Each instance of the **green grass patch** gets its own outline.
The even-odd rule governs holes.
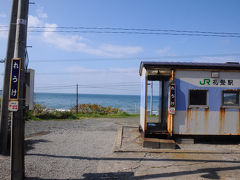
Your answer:
[[[115,114],[103,114],[105,115],[100,114],[96,114],[92,113],[93,114],[82,114],[80,113],[75,115],[79,118],[78,119],[93,118],[122,118],[133,117],[137,117],[140,115],[138,114],[129,114],[125,112],[121,113]]]
[[[78,113],[76,113],[76,107],[70,109],[70,111],[63,111],[51,110],[47,108],[47,107],[40,104],[35,104],[33,110],[29,111],[27,111],[26,115],[26,119],[29,120],[34,120],[38,121],[45,120],[72,120],[76,119],[97,118],[122,118],[133,117],[137,117],[140,115],[138,114],[129,114],[123,111],[118,108],[108,107],[104,107],[100,105],[94,104],[80,104],[78,107]]]

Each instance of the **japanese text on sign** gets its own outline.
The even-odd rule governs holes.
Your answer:
[[[220,86],[232,86],[234,85],[234,81],[230,79],[226,80],[227,79],[204,79],[200,81],[200,85],[204,85],[204,86],[208,85],[211,86],[209,85]]]
[[[11,111],[18,111],[18,101],[9,101],[8,110]]]
[[[170,87],[170,107],[175,107],[176,97],[176,88],[175,84],[171,84]]]
[[[21,63],[21,59],[17,58],[16,59],[12,59],[11,70],[10,82],[9,95],[9,99],[12,100],[18,100],[19,96],[18,98],[19,92],[19,81],[20,77]]]

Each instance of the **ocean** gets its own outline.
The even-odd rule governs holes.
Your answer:
[[[81,104],[98,104],[104,106],[110,106],[119,108],[124,111],[132,114],[141,112],[140,111],[140,96],[136,95],[113,95],[93,94],[79,94],[79,98],[78,103]],[[42,104],[46,106],[51,109],[57,109],[66,110],[71,108],[75,106],[76,104],[76,94],[64,93],[35,93],[34,98],[34,103]],[[153,96],[153,110],[156,112],[159,106],[158,100],[159,96]],[[150,108],[150,97],[147,98],[149,98],[148,103],[149,110]]]
[[[98,104],[104,106],[110,106],[120,108],[120,109],[129,113],[139,113],[140,109],[140,96],[136,95],[113,95],[93,94],[79,94],[78,104]],[[62,93],[35,93],[35,97],[34,99],[35,103],[43,104],[44,105],[50,108],[55,109],[69,109],[75,106],[76,104],[76,94]],[[153,110],[157,110],[159,106],[158,103],[158,97],[154,95],[153,100]],[[150,101],[150,96],[148,101],[149,103]],[[150,104],[147,106],[150,107]]]

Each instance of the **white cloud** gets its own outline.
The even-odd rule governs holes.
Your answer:
[[[43,19],[48,18],[48,17],[47,13],[43,12],[43,7],[39,7],[37,10],[38,17],[43,18]]]
[[[101,56],[119,58],[124,57],[129,55],[133,55],[141,52],[142,48],[138,46],[124,46],[109,44],[105,44],[101,45],[98,47],[92,47],[87,44],[86,43],[87,40],[81,36],[77,35],[63,35],[56,32],[57,24],[47,24],[49,23],[45,24],[45,31],[43,34],[43,40],[44,42],[52,45],[56,48],[57,48],[68,51],[77,52],[83,52],[89,54],[97,55]]]
[[[29,15],[28,18],[28,26],[31,27],[42,26],[43,24],[43,23],[39,18],[35,16]]]
[[[118,68],[102,69],[94,69],[84,68],[80,66],[72,66],[74,67],[69,67],[64,71],[71,73],[118,73],[122,74],[123,73],[134,74],[138,75],[138,69],[136,68]]]
[[[73,52],[80,52],[88,54],[101,56],[106,57],[120,58],[128,56],[137,54],[143,51],[142,47],[136,46],[128,46],[112,44],[108,44],[106,43],[93,46],[94,45],[89,45],[89,41],[93,44],[91,41],[79,35],[59,34],[61,33],[56,32],[58,25],[56,24],[50,24],[46,22],[47,14],[43,12],[43,7],[41,7],[37,9],[37,16],[29,15],[28,24],[29,27],[34,26],[45,26],[44,32],[40,35],[40,39],[46,43],[46,44],[50,44],[53,47],[63,50]]]
[[[142,52],[142,48],[138,46],[122,46],[109,44],[105,44],[101,46],[100,45],[100,49],[105,52],[107,53],[114,54],[115,54],[115,56],[121,57],[122,54],[127,55],[137,54],[141,52]]]
[[[63,74],[60,77],[62,78],[56,78],[56,76],[47,76],[47,78],[43,78],[41,74],[36,73],[36,78],[37,86],[46,86],[46,84],[52,84],[54,81],[54,84],[78,84],[82,86],[79,90],[80,93],[99,94],[99,93],[110,94],[139,94],[140,90],[140,77],[138,73],[138,68],[104,68],[106,69],[87,68],[79,66],[72,66],[65,69]],[[75,88],[69,89],[62,89],[60,88],[53,91],[59,92],[75,92]],[[36,91],[43,91],[48,92],[48,89],[45,90],[36,88]]]
[[[0,13],[0,18],[6,18],[8,16],[4,13]]]

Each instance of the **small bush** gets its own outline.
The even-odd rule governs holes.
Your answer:
[[[77,119],[77,118],[72,112],[62,111],[55,111],[49,112],[50,111],[42,113],[41,113],[35,116],[40,119],[47,119],[45,120],[52,119]]]
[[[26,113],[26,120],[39,120],[43,119],[47,120],[52,119],[77,119],[77,117],[72,113],[74,112],[64,111],[58,111],[54,110],[54,111],[48,109],[47,107],[40,104],[35,104],[33,110],[28,110]]]
[[[105,118],[103,117],[112,118],[116,118],[133,116],[119,109],[119,108],[108,107],[104,107],[100,105],[94,104],[80,104],[78,107],[78,114],[76,114],[76,109],[75,107],[70,109],[70,111],[63,111],[51,110],[47,108],[47,107],[40,104],[35,104],[33,110],[29,111],[27,111],[26,115],[26,119],[29,120],[46,120],[73,119],[94,118]]]
[[[98,114],[102,115],[117,114],[123,112],[118,108],[114,108],[110,106],[106,107],[100,106],[102,105],[92,104],[81,104],[79,105],[78,106],[78,113],[81,114]],[[71,112],[76,112],[76,107],[72,107],[74,108],[71,108]]]

